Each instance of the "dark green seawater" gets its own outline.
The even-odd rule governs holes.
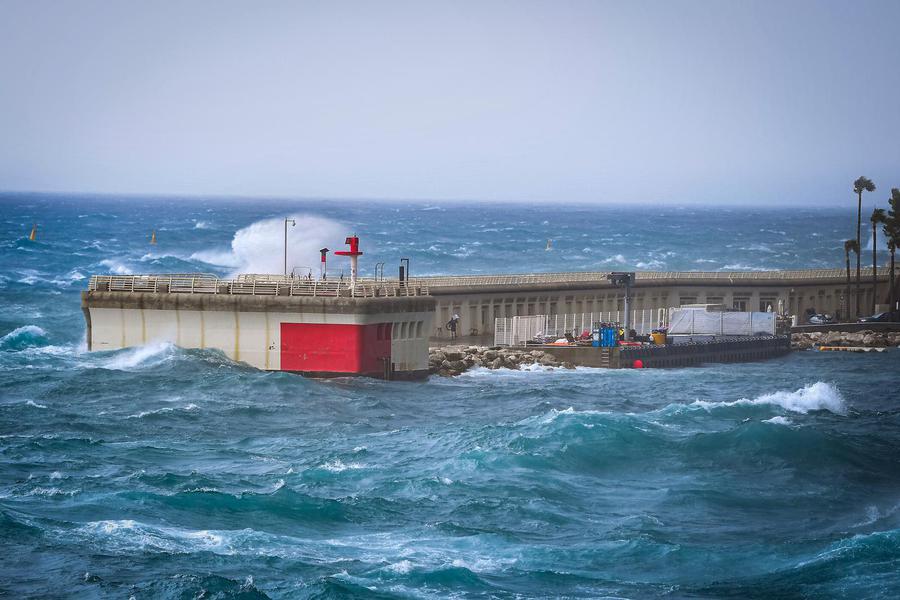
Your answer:
[[[281,232],[261,221],[289,214],[302,215],[292,233],[292,265],[315,264],[315,250],[354,229],[363,240],[365,274],[376,261],[411,256],[414,274],[612,268],[721,269],[841,266],[841,242],[854,227],[846,211],[812,215],[755,210],[667,209],[648,227],[644,208],[483,207],[85,198],[5,195],[0,204],[0,596],[96,598],[457,598],[604,597],[629,598],[896,598],[900,589],[900,351],[860,355],[802,352],[774,361],[673,370],[473,371],[458,378],[409,383],[354,379],[320,381],[250,369],[214,351],[184,350],[165,344],[105,353],[85,353],[79,295],[90,273],[280,269]],[[25,239],[34,221],[39,224],[37,242]],[[157,229],[159,245],[148,246],[150,230]]]

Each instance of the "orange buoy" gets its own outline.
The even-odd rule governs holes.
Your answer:
[[[644,365],[641,359],[636,359],[633,363],[633,368],[638,369],[642,369]]]
[[[152,232],[150,243],[150,244],[155,245],[157,244],[156,233],[154,229]]]
[[[36,237],[36,224],[34,224],[32,229],[28,238],[31,241],[35,241]]]

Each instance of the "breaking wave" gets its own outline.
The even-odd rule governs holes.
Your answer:
[[[156,365],[171,359],[176,354],[176,347],[168,342],[158,342],[120,351],[110,358],[103,364],[104,368],[116,370],[129,370]]]
[[[284,219],[277,218],[258,221],[237,231],[232,240],[230,250],[207,250],[194,253],[190,258],[211,264],[231,268],[231,277],[244,273],[282,273],[284,266]],[[319,249],[323,247],[334,249],[341,248],[348,231],[346,227],[337,221],[321,217],[308,215],[293,215],[296,226],[288,226],[288,268],[317,264],[319,259]]]
[[[46,345],[47,341],[47,332],[40,327],[33,325],[20,326],[0,338],[0,350],[20,350],[32,347]]]
[[[762,395],[753,399],[742,399],[731,402],[722,402],[696,401],[691,405],[709,409],[725,406],[770,405],[778,406],[792,412],[804,414],[811,411],[826,410],[835,414],[847,415],[847,405],[840,391],[831,384],[820,381],[792,392],[780,391]]]

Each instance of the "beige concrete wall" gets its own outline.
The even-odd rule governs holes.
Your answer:
[[[433,324],[432,314],[430,313],[419,318],[413,318],[407,317],[394,323],[392,329],[391,352],[392,361],[396,370],[403,371],[413,371],[424,370],[428,368],[428,337]]]
[[[392,354],[397,370],[414,370],[427,369],[428,352],[427,333],[432,327],[432,312],[397,312],[381,314],[349,314],[180,310],[129,308],[88,307],[90,318],[90,349],[95,350],[111,350],[157,342],[169,342],[184,348],[214,348],[222,351],[232,360],[244,362],[260,369],[280,370],[281,323],[370,324],[392,322],[398,332],[406,331],[405,336],[392,340]]]

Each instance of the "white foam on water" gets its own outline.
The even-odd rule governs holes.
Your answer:
[[[774,270],[771,268],[754,266],[746,265],[741,263],[725,264],[721,270],[732,271],[743,271],[762,272]]]
[[[26,405],[41,409],[46,409],[47,407],[48,406],[37,403],[32,400],[27,400]]]
[[[18,337],[25,334],[36,336],[46,336],[46,331],[40,327],[35,325],[25,325],[17,328],[0,338],[0,344],[4,341]]]
[[[568,369],[561,367],[551,367],[542,365],[538,363],[531,363],[533,364],[521,365],[520,369],[511,369],[504,367],[497,369],[490,369],[486,367],[479,367],[471,368],[463,372],[456,377],[460,378],[507,377],[525,377],[530,376],[536,373],[545,374],[571,375],[589,373],[601,373],[609,375],[614,375],[610,369],[590,367],[577,367],[573,369]]]
[[[132,274],[132,270],[120,261],[109,259],[103,259],[99,264],[107,268],[112,273],[118,275],[127,275]]]
[[[284,219],[276,218],[258,221],[237,231],[232,239],[230,251],[213,249],[194,253],[191,259],[234,269],[230,276],[246,273],[282,273],[284,268]],[[288,269],[296,266],[319,265],[320,248],[329,246],[333,251],[344,247],[343,241],[351,232],[348,228],[336,221],[318,216],[297,214],[289,217],[296,222],[296,226],[288,226]],[[345,272],[349,274],[349,264],[340,263]],[[331,273],[342,268],[331,266]]]
[[[342,472],[348,470],[354,470],[366,468],[366,466],[360,463],[353,462],[349,463],[344,463],[339,459],[327,462],[320,466],[319,468],[332,472]]]
[[[103,365],[105,368],[117,370],[128,370],[155,363],[171,354],[174,349],[174,345],[168,342],[158,342],[149,344],[124,351],[111,358]]]
[[[771,405],[778,406],[792,412],[804,414],[814,410],[826,410],[838,415],[847,415],[847,405],[839,390],[831,384],[819,381],[792,392],[780,391],[762,395],[753,399],[742,399],[731,402],[713,402],[697,400],[690,405],[695,406],[709,410],[713,408],[726,406]]]
[[[208,229],[210,226],[209,222],[201,220],[199,220],[195,222],[194,228],[197,229]]]
[[[232,553],[222,533],[205,530],[187,530],[170,527],[157,527],[127,519],[125,520],[109,520],[89,522],[78,528],[77,532],[90,538],[99,539],[116,547],[143,550],[154,550],[166,552],[185,552],[210,551],[222,554]]]
[[[164,407],[157,409],[144,411],[125,417],[126,419],[141,418],[151,415],[169,413],[177,410],[186,411],[192,411],[198,408],[197,404],[190,403],[182,407]]]
[[[651,259],[646,261],[640,261],[635,264],[637,268],[641,269],[660,270],[665,268],[666,263],[655,259]]]
[[[789,426],[793,423],[791,420],[783,416],[777,416],[761,421],[764,423],[768,423],[778,425]]]
[[[413,564],[408,560],[404,559],[396,563],[391,564],[386,567],[385,566],[385,570],[400,574],[407,574],[413,569]]]

